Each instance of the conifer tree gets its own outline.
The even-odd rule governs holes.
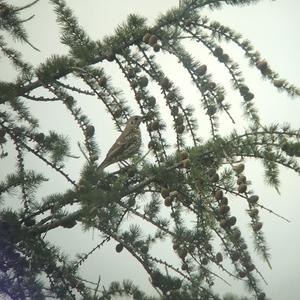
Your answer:
[[[154,26],[149,27],[143,17],[131,13],[125,23],[117,27],[114,34],[101,40],[94,40],[85,32],[64,0],[50,0],[57,17],[57,22],[61,29],[61,42],[70,48],[68,55],[54,55],[38,66],[23,60],[22,54],[7,43],[3,34],[9,34],[16,40],[30,45],[34,53],[39,45],[32,45],[24,28],[24,21],[19,14],[39,0],[22,7],[15,7],[7,1],[0,0],[0,54],[7,57],[18,72],[17,80],[9,82],[2,78],[0,84],[0,133],[1,161],[16,153],[16,169],[5,173],[0,184],[0,293],[14,299],[113,299],[117,296],[130,296],[134,299],[221,299],[213,287],[215,280],[230,277],[244,281],[255,299],[267,299],[264,290],[264,279],[247,246],[245,236],[253,233],[256,252],[270,266],[270,254],[263,231],[262,210],[273,211],[260,203],[259,192],[252,189],[250,179],[246,177],[247,159],[252,158],[263,162],[266,182],[279,190],[279,165],[291,169],[299,174],[300,138],[299,130],[286,124],[264,125],[255,106],[255,91],[251,91],[235,59],[221,47],[222,43],[232,43],[242,51],[251,66],[279,91],[291,97],[299,97],[300,90],[279,76],[250,43],[234,30],[210,19],[202,14],[202,8],[219,8],[223,5],[252,5],[258,0],[182,0],[179,5],[158,18]],[[97,173],[101,144],[95,133],[95,127],[81,108],[79,99],[82,94],[102,102],[118,130],[122,130],[136,105],[144,118],[149,140],[148,150],[120,163],[115,172],[105,170]],[[85,280],[79,269],[91,254],[112,241],[117,242],[116,253],[127,251],[143,267],[159,296],[147,296],[142,288],[128,280],[113,282],[105,290],[95,278],[95,284]],[[65,158],[75,159],[69,140],[63,132],[42,132],[39,121],[30,109],[30,101],[62,103],[84,135],[80,151],[85,158],[79,180],[73,179],[65,170]],[[219,133],[218,119],[221,113],[226,114],[230,121],[234,122],[224,86],[215,80],[213,71],[201,58],[192,56],[185,44],[187,40],[205,48],[227,71],[233,87],[240,95],[241,107],[248,125],[244,130],[234,130],[225,137]],[[62,227],[70,229],[76,225],[99,232],[103,238],[95,248],[75,259],[69,259],[65,253],[45,238],[45,233]],[[201,106],[210,123],[210,138],[203,141],[194,108],[188,105],[184,95],[157,61],[156,55],[174,56],[187,73],[198,92],[198,99],[194,99],[194,107]],[[47,172],[37,172],[25,167],[28,152],[66,181],[66,191],[58,193],[53,185],[52,193],[40,199],[36,193],[47,177]],[[130,100],[119,88],[113,77],[109,77],[106,67],[110,64],[118,66],[135,98]],[[244,202],[248,214],[249,232],[243,232],[239,227],[239,221],[231,212],[234,198]],[[154,256],[151,249],[163,240],[170,241],[170,249],[178,258],[178,264]],[[6,207],[7,195],[21,190],[16,209]],[[172,124],[166,124],[160,108],[163,103],[172,118]],[[170,144],[166,136],[170,133],[176,135],[176,145]],[[161,92],[159,99],[152,94],[153,85]],[[36,96],[37,89],[46,91],[48,96]],[[139,225],[139,220],[148,224],[152,230]],[[71,212],[68,208],[76,203],[79,208]],[[74,78],[82,83],[74,86]],[[215,241],[223,246],[217,248]],[[216,274],[215,267],[222,271]]]

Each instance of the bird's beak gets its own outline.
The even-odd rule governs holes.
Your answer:
[[[145,123],[146,120],[144,116],[139,117],[141,118],[141,122],[144,123]]]

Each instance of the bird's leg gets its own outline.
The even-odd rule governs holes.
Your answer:
[[[141,158],[132,165],[131,165],[126,161],[120,161],[119,164],[119,168],[121,164],[123,168],[126,169],[127,169],[132,166],[135,167],[146,158],[146,156],[150,153],[152,149],[149,149]]]
[[[123,169],[127,169],[130,165],[127,161],[120,161],[119,164],[120,169],[123,168]]]

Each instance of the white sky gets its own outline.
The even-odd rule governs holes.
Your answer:
[[[280,196],[274,191],[264,185],[260,164],[251,161],[246,168],[246,174],[253,184],[253,188],[260,196],[262,204],[289,219],[292,223],[287,223],[266,212],[262,212],[263,227],[272,256],[271,262],[273,269],[269,269],[260,259],[255,260],[269,285],[264,288],[271,300],[299,299],[300,289],[300,260],[299,251],[300,239],[299,230],[300,226],[299,177],[290,171],[282,170],[281,177],[282,187]],[[299,49],[300,51],[299,24],[300,1],[295,0],[280,0],[276,1],[264,1],[249,7],[227,7],[219,11],[205,11],[205,15],[229,26],[247,37],[268,61],[274,70],[280,73],[282,77],[299,86],[300,68]],[[66,1],[74,11],[80,23],[92,38],[99,39],[105,35],[113,33],[114,28],[121,22],[125,20],[127,15],[134,12],[146,17],[151,25],[157,16],[178,3],[178,0],[150,1],[126,0],[119,1],[115,0],[106,1],[92,0],[84,1],[72,0]],[[274,122],[290,122],[294,128],[299,128],[300,122],[299,114],[300,108],[299,99],[291,99],[284,93],[280,93],[267,82],[262,81],[258,71],[249,69],[240,52],[231,46],[226,46],[226,51],[239,61],[247,81],[256,95],[255,99],[263,121],[267,124]],[[142,270],[124,251],[120,254],[115,254],[113,242],[110,246],[105,246],[88,259],[81,272],[91,280],[97,281],[98,275],[102,277],[102,284],[106,285],[111,281],[126,278],[134,280],[149,293],[154,292]],[[58,44],[58,29],[54,22],[55,18],[48,1],[41,0],[38,4],[23,13],[24,18],[35,13],[35,18],[26,24],[30,37],[30,41],[41,50],[39,54],[26,45],[19,48],[31,63],[39,64],[52,54],[60,54],[67,53],[67,47]],[[36,116],[41,117],[41,127],[46,130],[53,129],[68,134],[74,147],[74,154],[79,154],[76,144],[82,137],[71,117],[67,114],[62,105],[57,109],[57,104],[47,103],[29,103]],[[97,140],[104,155],[118,134],[99,101],[81,95],[78,99],[84,111],[96,125]],[[101,240],[95,233],[94,238],[91,232],[82,233],[78,227],[73,230],[54,230],[47,236],[69,253],[87,252]],[[194,88],[186,82],[188,77],[174,65],[175,60],[162,56],[158,58],[164,62],[164,70],[175,82],[179,84],[188,103],[198,104]],[[218,81],[228,85],[228,76],[201,48],[193,46],[190,51],[203,62],[207,62],[208,66]],[[44,185],[40,194],[45,195],[53,192],[64,191],[66,184],[48,169],[46,174],[53,178],[51,183]],[[242,228],[247,230],[249,219],[244,211],[245,203],[238,202],[231,206]],[[232,280],[230,288],[217,280],[216,289],[220,294],[231,291],[241,294],[247,294],[242,285]],[[234,104],[233,111],[237,119],[237,126],[242,127],[246,125],[240,118],[240,108],[237,93],[228,93],[228,97]],[[1,80],[11,80],[15,74],[4,58],[0,63]],[[74,179],[78,178],[82,160],[70,160],[67,165],[67,171]],[[200,118],[200,133],[203,138],[208,138],[208,124],[203,113]],[[6,170],[14,165],[13,149],[8,158],[1,161],[1,169]],[[156,247],[154,251],[157,256],[166,254],[167,243]],[[222,117],[221,129],[223,133],[230,132],[232,126]],[[43,165],[28,156],[31,168],[44,169]],[[108,73],[118,79],[116,68],[109,66]],[[17,5],[25,1],[14,0],[10,2]],[[173,256],[166,255],[171,261],[175,261]],[[126,98],[130,101],[130,94],[125,94]],[[251,233],[248,239],[251,245]],[[230,280],[223,273],[225,280]],[[146,137],[143,144],[147,144]]]

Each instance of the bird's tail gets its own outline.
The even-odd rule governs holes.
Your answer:
[[[101,172],[109,165],[105,159],[99,166],[98,166],[96,171],[99,173]]]

